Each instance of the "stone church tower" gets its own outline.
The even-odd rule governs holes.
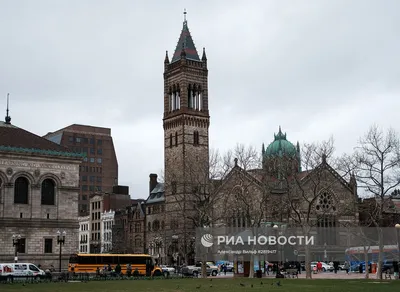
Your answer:
[[[209,149],[209,124],[210,120],[208,106],[208,73],[205,49],[200,59],[189,30],[185,15],[183,26],[174,54],[170,62],[167,51],[164,63],[164,114],[163,118],[164,138],[165,180],[166,211],[165,226],[166,239],[173,237],[180,247],[180,256],[186,258],[187,247],[194,229],[194,225],[191,219],[186,215],[193,213],[193,204],[188,203],[194,191],[202,180],[208,177]],[[175,249],[174,253],[179,252]]]

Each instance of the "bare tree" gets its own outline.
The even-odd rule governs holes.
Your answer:
[[[291,161],[295,158],[287,157],[282,159],[285,161],[280,163],[279,168],[275,169],[275,175],[278,179],[283,199],[280,212],[282,214],[287,214],[290,225],[301,229],[304,236],[310,236],[312,230],[316,228],[324,228],[327,226],[332,226],[339,227],[341,216],[355,216],[356,212],[356,190],[341,177],[335,168],[328,164],[327,160],[337,161],[333,158],[334,148],[333,138],[319,143],[305,144],[302,148],[302,164],[304,171],[300,172],[296,172]],[[305,255],[306,277],[312,278],[310,260],[310,246],[304,246]],[[331,191],[337,187],[338,179],[343,189],[340,193]],[[349,200],[348,192],[352,192],[354,196],[350,198],[350,205]],[[337,232],[333,230],[330,232]]]
[[[383,243],[383,234],[382,229],[386,202],[387,202],[390,193],[396,189],[400,184],[400,149],[399,136],[393,129],[389,129],[386,133],[376,125],[372,125],[369,129],[365,136],[360,139],[355,151],[353,159],[355,174],[359,187],[363,189],[366,195],[369,195],[375,198],[374,216],[370,216],[371,223],[376,227],[379,235],[379,244],[378,275],[379,279],[382,279],[382,274],[383,252],[384,248]]]

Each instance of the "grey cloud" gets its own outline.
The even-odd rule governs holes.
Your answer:
[[[0,2],[0,33],[3,42],[0,48],[0,95],[11,92],[11,112],[14,123],[40,135],[74,123],[90,124],[112,128],[120,166],[120,182],[131,186],[133,196],[146,197],[148,174],[163,169],[163,134],[162,130],[163,64],[165,49],[173,55],[182,25],[182,9],[187,8],[189,27],[198,51],[206,46],[209,68],[209,90],[211,121],[211,147],[228,150],[238,142],[259,146],[262,142],[269,143],[280,124],[291,141],[310,142],[335,136],[338,152],[351,151],[357,140],[372,122],[399,129],[396,117],[399,106],[400,46],[400,4],[397,0],[375,1],[362,0],[344,1],[176,1],[172,2],[152,1],[102,1],[98,0],[42,1],[8,1]]]

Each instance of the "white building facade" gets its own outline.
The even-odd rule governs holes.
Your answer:
[[[101,246],[101,252],[103,253],[107,253],[112,251],[112,228],[114,225],[115,211],[109,210],[111,211],[106,211],[101,214],[101,241],[102,239]]]
[[[82,253],[89,253],[90,249],[90,243],[89,239],[90,235],[90,216],[81,216],[78,218],[79,224],[79,252]]]

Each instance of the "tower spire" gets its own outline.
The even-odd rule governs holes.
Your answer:
[[[9,115],[9,92],[7,95],[7,107],[6,112],[5,123],[7,124],[11,124],[11,117]]]
[[[186,15],[187,15],[186,8],[184,8],[184,13],[183,11],[184,17],[184,22],[187,22]]]

